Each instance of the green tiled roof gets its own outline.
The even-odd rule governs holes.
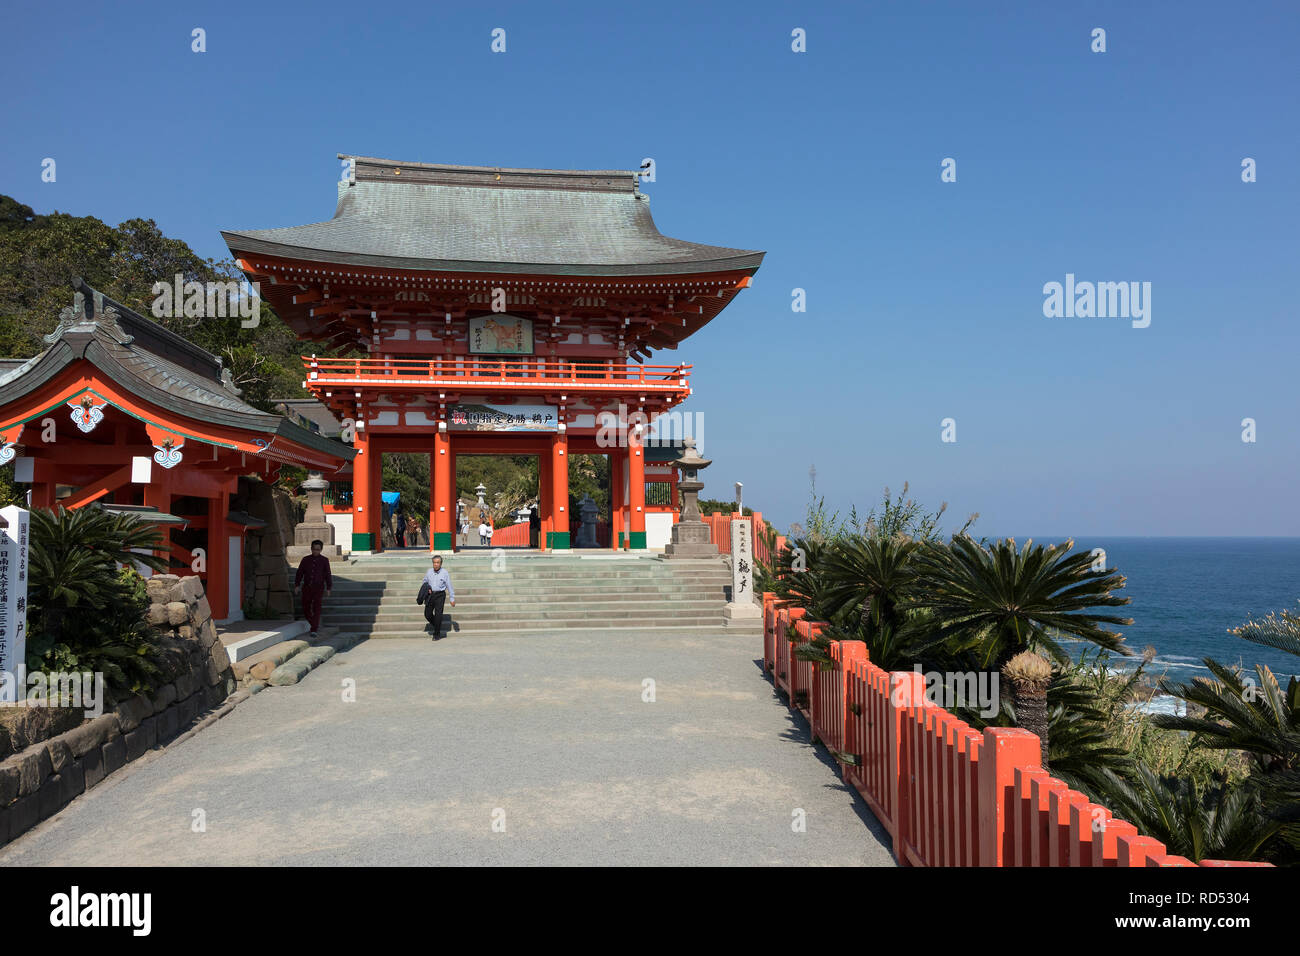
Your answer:
[[[233,253],[270,255],[349,265],[440,271],[609,276],[685,274],[758,269],[763,252],[692,243],[663,236],[656,227],[635,171],[569,171],[435,165],[339,155],[355,161],[355,183],[340,184],[336,212],[330,221],[293,227],[221,233]]]

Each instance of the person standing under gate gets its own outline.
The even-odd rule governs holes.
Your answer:
[[[529,515],[530,548],[535,549],[539,549],[540,529],[541,523],[537,507],[533,506],[530,510]]]
[[[485,519],[481,519],[478,527],[478,531],[481,545],[486,545],[490,544],[492,531]]]
[[[424,602],[426,620],[433,626],[432,639],[436,641],[441,637],[444,602],[449,598],[451,606],[455,606],[454,590],[448,573],[442,566],[442,556],[434,555],[432,559],[432,568],[426,574],[422,583],[431,589]]]
[[[323,555],[323,540],[317,539],[311,542],[311,554],[303,557],[297,570],[294,586],[295,591],[301,588],[302,609],[311,629],[310,636],[316,638],[319,629],[323,603],[323,596],[332,594],[332,574],[329,559]]]
[[[399,507],[396,513],[396,543],[398,548],[403,550],[407,545],[407,519],[403,510]]]

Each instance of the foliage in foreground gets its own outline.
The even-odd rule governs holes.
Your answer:
[[[1261,859],[1281,865],[1300,864],[1300,682],[1293,678],[1284,692],[1270,669],[1257,666],[1255,678],[1207,659],[1212,676],[1181,685],[1162,680],[1159,688],[1187,702],[1187,716],[1153,715],[1142,709],[1154,692],[1145,685],[1150,653],[1135,668],[1117,669],[1108,654],[1131,654],[1110,626],[1133,623],[1105,611],[1129,603],[1117,593],[1125,581],[1114,569],[1092,570],[1090,553],[1071,554],[1072,544],[1016,547],[1014,540],[977,543],[962,531],[945,544],[937,536],[938,516],[911,502],[894,502],[886,491],[885,506],[866,521],[827,514],[822,500],[813,497],[807,520],[760,584],[827,625],[821,638],[796,650],[800,658],[828,663],[831,640],[864,640],[871,660],[886,670],[1003,671],[997,714],[987,718],[974,705],[950,708],[973,727],[1032,725],[1046,744],[1049,772],[1167,845],[1170,852],[1193,859]],[[1231,630],[1245,639],[1300,655],[1300,615],[1284,611]],[[1043,694],[1041,662],[1018,656],[1035,652],[1051,658],[1051,678]],[[1087,641],[1097,648],[1074,659],[1066,641]]]
[[[129,515],[113,515],[92,506],[73,510],[32,510],[29,567],[29,628],[27,658],[29,672],[102,672],[107,692],[113,700],[151,690],[158,672],[153,631],[146,619],[148,602],[143,577],[134,569],[137,563],[158,571],[166,570],[164,561],[146,552],[162,544],[157,530]]]

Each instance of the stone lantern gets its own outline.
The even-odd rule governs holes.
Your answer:
[[[682,471],[683,479],[678,485],[681,495],[681,518],[673,527],[671,542],[665,547],[665,558],[701,558],[716,557],[720,552],[712,541],[709,526],[703,522],[698,505],[698,495],[704,486],[702,481],[698,479],[698,472],[711,464],[711,460],[701,457],[696,450],[694,439],[689,437],[684,440],[685,446],[681,456],[672,463]]]
[[[294,527],[294,544],[286,550],[286,556],[292,564],[311,553],[311,541],[318,539],[324,543],[323,554],[332,560],[343,558],[341,546],[335,543],[335,528],[326,518],[323,503],[324,494],[330,484],[319,473],[313,472],[299,485],[307,496],[307,505],[304,520]]]

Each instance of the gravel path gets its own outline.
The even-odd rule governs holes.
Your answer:
[[[266,689],[194,737],[138,761],[0,852],[3,865],[398,864],[893,865],[887,838],[859,797],[843,785],[824,750],[810,746],[806,722],[787,711],[758,667],[762,637],[619,630],[482,638],[451,636],[442,641],[388,640],[366,642],[327,662],[294,687]],[[645,678],[654,680],[655,702],[642,702]],[[203,811],[207,832],[192,831],[197,809]],[[355,681],[355,703],[342,699],[347,680]],[[795,809],[804,811],[806,830],[794,832]]]

